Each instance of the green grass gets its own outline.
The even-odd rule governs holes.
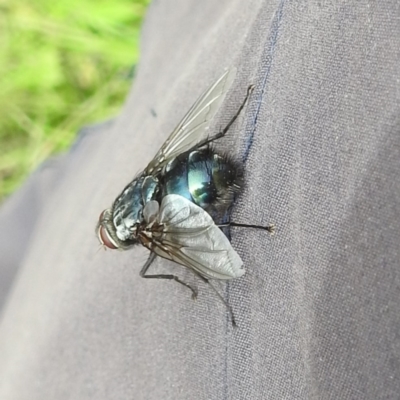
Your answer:
[[[73,141],[79,128],[89,123],[106,119],[117,114],[130,86],[134,67],[138,59],[138,45],[139,29],[149,0],[56,0],[0,0],[0,201],[16,189],[31,171],[50,155],[68,148]]]

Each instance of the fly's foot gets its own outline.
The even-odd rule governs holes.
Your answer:
[[[270,225],[266,227],[266,229],[270,234],[272,236],[275,234],[276,228],[275,224],[270,224]]]
[[[197,298],[197,290],[192,287],[192,286],[185,282],[181,280],[176,276],[172,276],[172,280],[173,279],[177,282],[185,286],[192,291],[192,296],[191,296],[193,300],[196,300]]]
[[[193,290],[193,292],[191,296],[192,300],[194,301],[198,300],[197,299],[198,294],[196,290]]]

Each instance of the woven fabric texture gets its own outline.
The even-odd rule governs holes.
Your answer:
[[[70,153],[45,165],[0,211],[0,302],[0,396],[1,400],[72,399],[198,400],[249,399],[364,399],[399,399],[400,389],[400,2],[393,0],[383,2],[357,1],[292,2],[287,0],[153,0],[142,33],[142,56],[132,90],[117,119],[85,131]],[[199,300],[192,302],[188,290],[176,283],[141,279],[138,273],[148,254],[140,246],[128,252],[101,251],[93,231],[100,213],[147,163],[201,92],[228,67],[237,67],[237,77],[211,127],[217,131],[235,113],[250,83],[256,86],[248,105],[225,139],[216,146],[245,164],[246,186],[233,211],[232,219],[240,223],[277,224],[275,237],[261,231],[232,229],[232,242],[246,264],[246,276],[217,286],[235,310],[238,328],[233,330],[226,312],[210,288],[193,278],[190,271],[160,259],[154,264],[154,271],[172,271],[199,288]]]

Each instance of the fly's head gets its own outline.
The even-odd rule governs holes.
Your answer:
[[[118,237],[116,228],[113,221],[111,209],[105,209],[100,215],[98,223],[96,229],[96,233],[101,245],[105,246],[112,249],[126,250],[138,242],[130,237],[128,240],[122,240]]]

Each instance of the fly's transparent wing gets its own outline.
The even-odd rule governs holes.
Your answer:
[[[194,104],[163,145],[154,158],[149,164],[146,169],[146,173],[149,174],[156,170],[160,169],[169,160],[190,149],[203,139],[211,121],[218,110],[222,102],[234,79],[237,70],[233,68],[228,70],[199,98]]]
[[[163,225],[163,233],[161,238],[154,240],[152,250],[158,255],[176,262],[194,270],[206,278],[221,279],[230,279],[242,276],[245,272],[242,261],[237,253],[232,247],[228,239],[215,224],[210,215],[201,208],[183,197],[173,194],[164,197],[156,220]]]

